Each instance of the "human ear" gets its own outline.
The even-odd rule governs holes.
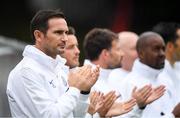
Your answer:
[[[144,59],[144,51],[139,51],[138,53],[138,57],[141,59]]]
[[[175,44],[171,43],[173,42],[168,42],[166,46],[167,51],[171,53],[174,51]]]
[[[38,42],[41,42],[44,36],[43,32],[39,31],[40,30],[35,30],[34,33],[35,40]]]

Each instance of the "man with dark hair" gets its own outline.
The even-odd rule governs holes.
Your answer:
[[[58,118],[67,117],[82,117],[85,115],[88,104],[85,103],[88,97],[91,88],[97,80],[99,72],[99,68],[97,66],[93,71],[91,66],[85,66],[81,67],[74,72],[69,74],[67,78],[67,75],[63,69],[66,60],[60,56],[63,52],[66,45],[68,29],[66,21],[62,12],[51,10],[42,10],[37,13],[34,17],[31,22],[31,32],[32,36],[35,41],[35,45],[29,45],[25,47],[23,54],[24,58],[22,60],[11,72],[8,79],[7,94],[11,110],[12,116],[15,117],[60,117]]]
[[[165,67],[163,71],[160,75],[159,77],[162,82],[169,88],[171,89],[171,95],[175,97],[172,98],[175,99],[173,104],[171,104],[172,110],[180,101],[180,96],[179,92],[175,92],[180,90],[180,76],[179,72],[176,73],[175,63],[179,61],[180,61],[180,26],[178,23],[172,22],[162,22],[153,27],[153,31],[159,33],[164,39],[166,43],[166,50],[165,52],[166,56]],[[176,116],[175,114],[176,117],[180,117],[180,116]],[[180,106],[179,109],[180,111]],[[177,106],[176,108],[178,108]]]
[[[159,23],[152,28],[152,31],[157,33],[160,34],[163,38],[165,42],[166,45],[169,41],[170,42],[175,43],[178,38],[178,30],[180,27],[180,25],[178,23],[172,22],[161,22]]]
[[[107,29],[94,28],[90,32],[89,31],[85,37],[84,42],[84,49],[86,57],[84,64],[99,65],[100,65],[101,69],[99,77],[99,79],[95,85],[92,87],[96,90],[101,91],[106,93],[109,92],[108,86],[104,86],[103,83],[107,81],[109,74],[110,73],[112,69],[119,67],[121,63],[120,63],[122,59],[123,53],[120,49],[118,37],[118,35],[111,31]]]
[[[89,32],[86,36],[84,42],[84,47],[86,58],[90,60],[91,62],[95,64],[99,64],[101,68],[106,69],[113,69],[119,67],[120,67],[120,63],[123,54],[118,45],[118,35],[107,29],[94,28],[94,29]]]
[[[84,47],[86,58],[89,60],[85,60],[84,64],[91,64],[92,66],[99,65],[101,66],[99,78],[95,85],[93,86],[93,90],[95,91],[99,91],[105,94],[105,99],[104,104],[100,110],[98,112],[101,117],[110,116],[110,117],[115,116],[121,115],[128,112],[132,110],[132,108],[135,104],[134,105],[135,101],[134,99],[130,99],[130,100],[123,103],[117,102],[115,104],[116,98],[117,100],[118,93],[114,93],[116,92],[109,86],[107,82],[108,76],[112,69],[119,67],[123,54],[123,53],[120,49],[119,44],[118,35],[107,29],[95,28],[90,31],[89,31],[85,37],[84,42]],[[108,96],[112,96],[110,97],[108,99]]]
[[[61,56],[65,58],[67,60],[66,65],[70,67],[70,69],[74,68],[79,66],[79,59],[80,51],[78,47],[78,41],[76,36],[75,35],[75,29],[72,27],[68,27],[69,31],[68,32],[68,36],[67,34],[68,41],[66,43],[65,50],[63,54]]]
[[[69,25],[68,30],[69,28],[68,35],[76,35],[76,31],[75,31],[74,27],[70,26]]]

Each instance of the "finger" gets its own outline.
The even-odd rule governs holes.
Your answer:
[[[98,79],[99,75],[100,74],[96,74],[92,73],[91,77],[89,77],[89,81],[91,81],[91,84],[94,85]]]
[[[146,89],[146,91],[142,91],[145,93],[141,93],[141,95],[142,99],[146,100],[151,96],[153,91],[151,87],[150,89]]]
[[[132,94],[136,92],[137,88],[136,85],[133,89]]]
[[[78,72],[82,72],[83,69],[86,65],[79,67],[76,69]]]
[[[117,96],[115,94],[109,98],[105,103],[104,101],[104,105],[108,108],[110,108],[116,100],[117,98]]]
[[[151,85],[146,85],[144,86],[137,91],[144,93],[143,92],[148,90],[148,89],[152,88]]]
[[[91,70],[92,66],[88,65],[84,68],[84,72],[83,70],[82,74],[86,79],[90,77],[92,73]]]
[[[156,90],[154,90],[154,92],[160,94],[158,93],[163,93],[167,90],[164,88],[160,88]]]
[[[158,86],[160,87],[156,87],[154,90],[154,93],[158,95],[163,95],[165,91],[166,91],[165,86]]]
[[[97,92],[96,95],[95,102],[97,103],[100,99],[100,92]]]
[[[119,94],[115,96],[117,96],[117,98],[119,98],[121,97],[121,94]]]
[[[126,102],[125,101],[124,108],[125,109],[127,109],[131,108],[136,105],[136,100],[134,99],[132,99],[130,100]]]
[[[104,107],[106,107],[106,109],[110,109],[114,103],[116,99],[115,97],[111,99],[106,102],[104,102]]]
[[[105,102],[114,95],[115,95],[115,91],[111,91],[107,93],[104,97],[105,99],[104,100]]]
[[[136,99],[132,98],[131,99],[125,102],[125,104],[128,104],[134,102],[132,103],[136,103]]]
[[[124,108],[125,111],[131,111],[136,104],[134,103],[130,104],[126,104],[126,106]]]
[[[97,80],[99,76],[100,72],[101,71],[95,71],[97,72],[93,73],[94,79]]]
[[[144,88],[141,92],[141,96],[144,98],[147,98],[151,95],[152,89],[153,88],[146,86],[148,87]]]
[[[156,94],[151,101],[154,101],[158,99],[165,94],[163,93],[159,94]]]
[[[113,103],[113,101],[116,97],[115,93],[113,91],[113,93],[106,97],[104,100],[105,105],[110,104],[112,101]]]
[[[103,100],[103,93],[101,92],[99,92],[99,94],[97,98],[98,101]]]
[[[87,72],[87,67],[88,69],[89,65],[85,65],[81,67],[80,68],[79,74],[81,75],[85,73],[86,70]]]
[[[92,92],[90,94],[90,101],[91,103],[94,98],[95,93],[96,91]]]
[[[133,110],[133,107],[131,107],[127,109],[124,109],[122,113],[120,114],[125,114]]]
[[[161,85],[157,87],[153,90],[156,91],[160,91],[166,88],[165,87],[164,85]]]
[[[94,103],[95,102],[97,98],[97,93],[99,92],[94,91],[96,92],[92,92],[94,93],[91,99],[91,103]]]
[[[164,96],[165,88],[164,90],[158,91],[155,93],[156,98],[160,98],[163,94]]]
[[[93,72],[97,72],[100,71],[100,66],[98,64],[93,70]]]
[[[98,77],[100,72],[100,70],[99,66],[96,66],[95,70],[94,68],[92,72],[95,77]]]
[[[99,97],[103,99],[104,93],[100,92],[100,96]]]

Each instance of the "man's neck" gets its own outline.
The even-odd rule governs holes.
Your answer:
[[[175,62],[173,58],[172,59],[172,54],[166,53],[166,59],[168,60],[172,67],[174,66]]]
[[[90,62],[94,63],[92,64],[98,65],[102,68],[104,69],[108,69],[108,67],[106,63],[103,62],[105,61],[95,60]]]
[[[130,67],[127,65],[122,65],[122,67],[121,68],[126,71],[129,72],[131,71],[132,67]]]

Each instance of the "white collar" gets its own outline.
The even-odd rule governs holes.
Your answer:
[[[165,73],[169,74],[171,77],[176,78],[175,67],[173,68],[169,61],[167,60],[165,60],[165,68],[164,69]]]
[[[180,70],[180,61],[175,62],[175,66],[174,64],[175,69]]]
[[[108,69],[100,68],[100,79],[102,79],[107,80],[107,79],[109,75],[112,70],[113,69]],[[86,59],[85,58],[84,65],[88,64],[92,66],[94,68],[96,65],[91,62],[90,60]]]
[[[23,56],[26,57],[27,57],[31,58],[35,60],[39,63],[40,63],[48,68],[52,70],[56,70],[55,69],[59,64],[61,67],[65,65],[66,61],[67,60],[63,58],[59,55],[57,55],[56,59],[54,59],[51,57],[47,55],[40,50],[35,47],[36,46],[31,45],[27,45],[24,50],[23,52]]]
[[[148,66],[140,62],[139,59],[136,59],[134,63],[134,65],[132,69],[132,71],[140,74],[147,78],[157,78],[157,77],[162,70],[163,69],[155,69]]]

